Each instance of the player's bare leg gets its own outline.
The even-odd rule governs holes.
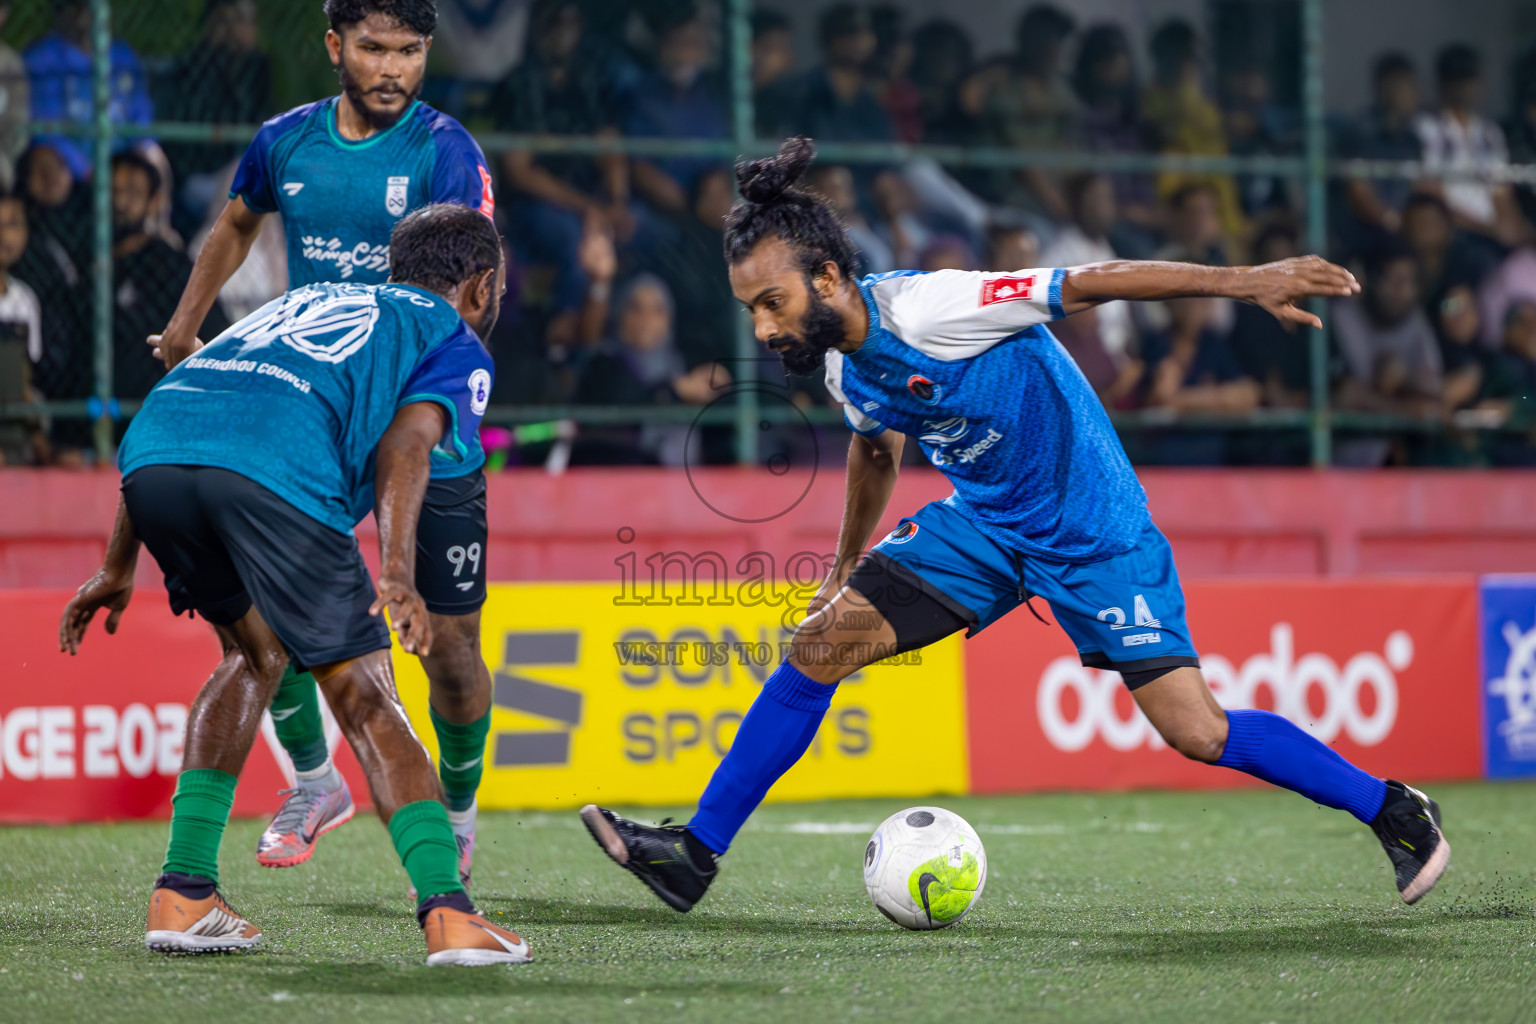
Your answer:
[[[460,878],[465,887],[469,888],[474,850],[477,810],[476,795],[483,772],[492,696],[492,680],[480,649],[480,611],[459,615],[430,614],[434,640],[430,654],[422,656],[421,661],[429,680],[429,708],[439,747],[439,775],[459,851]]]
[[[1372,827],[1391,860],[1401,898],[1411,905],[1431,890],[1449,864],[1450,846],[1441,833],[1439,805],[1419,791],[1392,779],[1383,783],[1354,767],[1335,752],[1280,716],[1254,709],[1227,713],[1218,705],[1198,668],[1181,667],[1133,690],[1137,703],[1170,746],[1192,760],[1236,768],[1331,807],[1347,810]]]
[[[476,912],[457,876],[458,851],[441,800],[441,789],[427,753],[416,736],[395,689],[389,650],[380,650],[349,661],[315,668],[315,675],[366,775],[376,808],[387,827],[416,890],[421,894],[416,914],[428,940],[428,964],[463,964],[522,963],[531,959],[527,943],[516,934],[489,923]]]
[[[217,627],[225,654],[189,709],[183,764],[173,802],[171,833],[162,873],[152,893],[145,936],[146,947],[156,951],[189,953],[222,952],[249,948],[259,941],[261,932],[235,912],[218,890],[218,851],[239,776],[288,657],[254,607],[233,625]]]
[[[623,818],[604,808],[589,804],[580,811],[585,826],[611,859],[633,873],[667,904],[684,913],[701,899],[717,872],[716,863],[739,827],[777,779],[800,759],[815,737],[837,683],[858,670],[897,652],[897,631],[859,592],[845,586],[825,605],[806,618],[793,637],[789,655],[769,679],[741,723],[731,748],[712,778],[689,825],[646,826]]]
[[[1137,704],[1171,748],[1190,759],[1213,764],[1220,759],[1227,739],[1228,723],[1225,713],[1215,699],[1198,668],[1185,666],[1173,669],[1159,678],[1133,691]]]

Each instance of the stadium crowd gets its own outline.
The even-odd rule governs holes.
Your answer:
[[[1374,58],[1370,109],[1329,116],[1329,152],[1343,158],[1423,162],[1424,179],[1335,179],[1329,190],[1330,256],[1355,268],[1366,290],[1331,309],[1330,383],[1337,409],[1415,417],[1443,429],[1339,434],[1335,460],[1347,465],[1536,465],[1536,190],[1498,181],[1501,165],[1536,161],[1536,44],[1511,69],[1511,105],[1502,124],[1488,114],[1480,53],[1463,44],[1444,47],[1428,69],[1395,52]],[[899,4],[835,4],[818,11],[816,53],[797,52],[797,24],[768,6],[752,16],[751,74],[756,132],[767,139],[803,133],[821,142],[899,142],[1073,150],[1092,154],[1297,155],[1304,149],[1299,104],[1268,62],[1237,52],[1216,60],[1199,27],[1175,18],[1154,26],[1143,52],[1119,24],[1081,24],[1055,4],[1027,6],[999,53],[944,17],[913,24]],[[495,152],[499,225],[511,245],[508,297],[495,335],[496,403],[704,406],[756,368],[735,362],[737,311],[720,257],[722,218],[734,198],[727,164],[693,156],[637,157]],[[1227,264],[1275,260],[1302,251],[1302,184],[1281,178],[949,168],[921,158],[897,165],[817,164],[810,181],[844,216],[868,270],[1064,266],[1123,256]],[[479,132],[731,139],[721,9],[706,0],[532,0],[481,19],[478,5],[445,0],[425,98]],[[52,25],[19,50],[0,49],[0,402],[88,397],[92,392],[91,158],[87,139],[34,133],[28,121],[90,121],[89,4],[58,0]],[[1134,311],[1118,303],[1061,322],[1057,333],[1109,408],[1244,417],[1262,408],[1301,410],[1309,404],[1309,348],[1256,308],[1226,301],[1181,300]],[[170,318],[200,244],[224,203],[240,144],[128,141],[112,156],[113,395],[142,398],[163,372],[142,341]],[[141,57],[123,40],[112,45],[113,120],[253,124],[277,113],[272,56],[263,49],[257,0],[207,0],[197,44],[178,57]],[[1303,464],[1306,432],[1238,429],[1141,429],[1125,439],[1135,461],[1156,464]],[[654,424],[585,430],[577,461],[665,462],[730,458],[729,439]],[[205,339],[284,289],[281,226],[271,222],[202,329]],[[0,462],[78,463],[89,458],[90,424],[61,418],[0,422]],[[819,383],[805,381],[796,402],[827,403]]]

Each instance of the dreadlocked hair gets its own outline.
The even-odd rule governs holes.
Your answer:
[[[761,240],[775,236],[787,243],[808,275],[815,276],[827,262],[834,263],[845,277],[853,279],[857,252],[835,212],[823,198],[797,184],[816,155],[812,140],[801,135],[784,140],[775,157],[737,162],[735,172],[741,197],[727,216],[724,235],[724,255],[728,264],[735,265],[747,258]]]

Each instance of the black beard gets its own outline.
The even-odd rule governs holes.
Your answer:
[[[801,323],[801,337],[788,336],[782,340],[786,343],[777,351],[785,371],[792,376],[814,376],[824,369],[826,352],[845,341],[845,330],[841,316],[814,292],[809,292],[810,303]]]
[[[406,102],[398,113],[379,113],[373,111],[363,102],[368,90],[363,90],[349,71],[343,59],[337,64],[337,72],[342,90],[354,109],[364,118],[375,131],[383,131],[392,127],[397,123],[420,93],[424,85],[424,78],[406,97]]]

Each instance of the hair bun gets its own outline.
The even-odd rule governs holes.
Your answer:
[[[812,140],[804,136],[796,136],[787,139],[782,143],[776,156],[738,163],[735,169],[740,194],[750,202],[761,204],[776,201],[799,180],[815,157],[815,149]]]

